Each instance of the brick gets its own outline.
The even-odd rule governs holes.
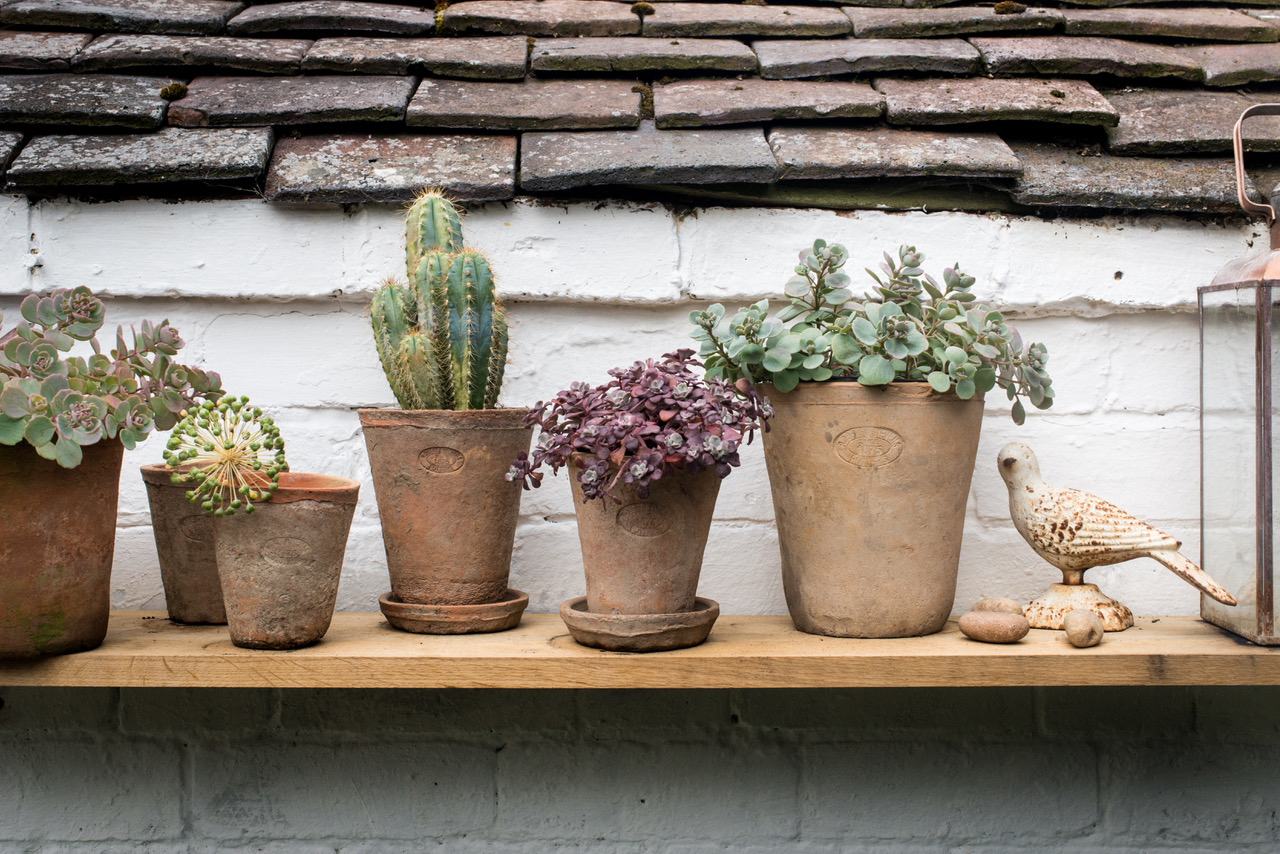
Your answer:
[[[1192,736],[1195,729],[1197,706],[1196,689],[1187,687],[1052,687],[1040,689],[1043,734],[1051,738],[1080,739],[1113,741],[1126,738],[1155,739],[1186,739]]]
[[[656,130],[651,122],[643,122],[639,130],[574,133],[526,133],[521,140],[521,188],[538,191],[607,184],[712,183],[727,182],[769,182],[776,177],[777,165],[760,129],[692,131]]]
[[[478,30],[494,33],[540,36],[603,36],[636,35],[641,31],[640,18],[625,5],[597,0],[543,0],[539,2],[525,2],[521,0],[469,0],[448,6],[444,12],[443,25],[451,31]]]
[[[577,691],[456,689],[434,690],[398,689],[299,689],[282,693],[280,727],[288,733],[310,739],[339,737],[344,741],[372,741],[413,736],[435,739],[471,739],[487,743],[527,734],[548,735],[571,735],[576,729]]]
[[[1052,145],[1014,143],[1013,148],[1023,165],[1023,174],[1015,186],[1014,198],[1022,204],[1077,207],[1204,212],[1233,212],[1237,210],[1234,169],[1231,160],[1182,159],[1143,157],[1119,157],[1103,154],[1084,155],[1077,150]]]
[[[347,203],[366,202],[402,202],[429,187],[442,187],[453,197],[463,201],[505,200],[513,197],[516,144],[513,137],[444,135],[426,136],[402,134],[391,136],[352,135],[307,137],[281,140],[276,147],[268,175],[266,195],[270,201]]]
[[[863,129],[795,127],[774,127],[769,134],[769,142],[781,168],[779,178],[807,180],[851,178],[945,176],[981,177],[1015,177],[1023,171],[1017,157],[999,137],[993,134],[975,134],[941,133],[878,127]]]
[[[1062,14],[1057,10],[1033,8],[1014,14],[997,14],[990,7],[960,7],[929,9],[905,9],[854,7],[843,8],[853,24],[853,34],[859,38],[917,38],[964,35],[995,32],[1018,32],[1052,30],[1062,21]]]
[[[975,38],[970,41],[982,54],[984,64],[990,73],[997,75],[1013,74],[1134,77],[1147,78],[1170,77],[1188,80],[1199,80],[1201,71],[1192,60],[1176,50],[1165,46],[1105,38],[1052,36],[1021,38]]]
[[[143,135],[45,136],[32,139],[9,169],[8,180],[21,186],[121,185],[178,181],[223,181],[256,179],[265,172],[272,142],[272,131],[268,128],[213,130],[201,129],[164,128],[155,133]]]
[[[1247,45],[1216,45],[1182,49],[1183,53],[1203,69],[1205,85],[1213,87],[1233,87],[1255,82],[1269,82],[1280,80],[1280,44],[1251,44]]]
[[[356,2],[349,0],[300,0],[300,2],[282,2],[251,6],[227,22],[227,31],[232,34],[257,34],[300,31],[349,33],[368,32],[414,35],[429,33],[435,27],[435,15],[430,10],[386,3]]]
[[[190,127],[276,124],[287,125],[357,121],[401,121],[415,82],[410,78],[371,75],[358,77],[320,76],[276,78],[232,77],[198,77],[190,84],[187,96],[169,106],[170,124]]]
[[[482,79],[523,79],[526,73],[528,47],[525,38],[512,37],[398,39],[365,37],[343,37],[317,40],[307,53],[302,67],[308,72],[321,71],[404,75],[412,71],[421,71],[434,76]]]
[[[199,729],[204,738],[217,737],[264,735],[274,730],[276,724],[277,692],[272,689],[220,689],[215,696],[200,688],[164,688],[160,689],[129,688],[120,690],[121,730],[127,734],[182,738]]]
[[[244,3],[227,0],[15,0],[6,5],[0,4],[0,25],[14,25],[26,27],[66,27],[87,29],[102,32],[141,32],[175,34],[212,34],[222,32],[227,21],[244,7]]]
[[[528,80],[513,82],[423,80],[408,107],[407,124],[411,126],[484,130],[534,130],[636,127],[640,120],[640,95],[628,80]]]
[[[1109,99],[1119,113],[1119,124],[1108,130],[1109,148],[1114,153],[1152,155],[1221,153],[1232,151],[1231,131],[1243,110],[1255,103],[1266,103],[1271,99],[1266,95],[1248,95],[1230,92],[1171,90],[1136,90],[1110,94]],[[1245,139],[1250,151],[1280,151],[1280,118],[1259,117],[1245,123]]]
[[[238,746],[201,745],[194,750],[191,819],[192,831],[203,836],[230,841],[263,838],[317,839],[326,838],[418,839],[474,832],[492,825],[495,811],[495,754],[491,748],[465,745],[400,742],[383,744]]]
[[[1280,30],[1241,12],[1223,9],[1200,8],[1188,9],[1069,9],[1061,12],[1067,35],[1127,36],[1214,41],[1274,42],[1280,37]]]
[[[55,71],[69,69],[78,54],[93,38],[91,34],[17,31],[0,31],[0,69],[13,70]]]
[[[537,40],[531,54],[531,67],[535,71],[604,72],[677,71],[689,70],[737,72],[754,72],[757,66],[755,54],[741,42],[721,39],[664,40],[627,38],[579,38],[573,39]]]
[[[852,30],[849,21],[839,10],[797,6],[755,6],[712,3],[667,3],[655,7],[655,12],[644,17],[642,33],[647,37],[781,36],[790,38],[841,35]]]
[[[881,116],[884,108],[883,96],[865,83],[766,80],[747,78],[739,80],[698,80],[680,81],[654,87],[654,106],[657,126],[663,128],[774,121],[786,119],[873,118]]]
[[[193,36],[138,35],[107,35],[96,38],[77,58],[77,67],[94,70],[151,67],[171,70],[185,67],[214,68],[275,74],[290,74],[300,71],[302,60],[311,44],[308,40],[286,39],[257,39]]]
[[[886,97],[888,121],[894,124],[950,124],[1010,120],[1107,125],[1114,125],[1117,120],[1115,108],[1087,82],[1075,80],[987,79],[923,80],[877,79],[875,85]]]
[[[978,71],[980,64],[978,52],[966,42],[956,39],[923,40],[907,39],[842,39],[815,41],[761,41],[751,44],[759,59],[761,76],[768,78],[791,78],[846,74],[866,74],[888,72],[903,72],[949,74],[972,74]]]
[[[67,73],[41,75],[0,75],[0,124],[149,129],[159,127],[163,122],[167,103],[159,94],[166,81],[156,78],[107,75],[86,76]]]
[[[40,734],[56,734],[63,739],[74,733],[91,734],[106,730],[115,730],[117,726],[118,688],[87,688],[5,687],[0,690],[0,732],[7,736],[19,735],[31,737]]]

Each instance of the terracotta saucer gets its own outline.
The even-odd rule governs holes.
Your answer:
[[[695,646],[705,641],[720,612],[718,602],[699,597],[695,601],[695,610],[683,613],[647,615],[607,614],[588,612],[586,596],[565,601],[560,607],[560,615],[575,640],[585,646],[617,651],[644,652],[678,649]]]
[[[509,588],[498,602],[470,605],[440,605],[404,603],[394,599],[389,592],[379,597],[380,608],[386,619],[393,627],[407,632],[427,634],[461,634],[499,632],[517,627],[529,602],[528,594]]]

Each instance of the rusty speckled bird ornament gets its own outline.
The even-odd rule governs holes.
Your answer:
[[[1114,564],[1141,557],[1153,558],[1195,587],[1217,600],[1233,606],[1236,600],[1200,568],[1178,552],[1181,542],[1098,497],[1075,489],[1051,487],[1041,477],[1038,461],[1030,447],[1011,441],[998,453],[998,467],[1009,491],[1011,517],[1017,530],[1039,556],[1063,572],[1063,584],[1053,584],[1047,593],[1027,606],[1026,616],[1033,627],[1061,629],[1063,617],[1073,609],[1083,608],[1100,616],[1107,631],[1120,631],[1133,625],[1132,613],[1122,604],[1102,594],[1096,585],[1084,583],[1083,574],[1089,568]]]

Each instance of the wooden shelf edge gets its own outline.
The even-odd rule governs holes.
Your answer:
[[[980,644],[961,636],[953,620],[940,634],[919,638],[880,640],[829,638],[798,633],[785,616],[721,616],[706,644],[687,650],[642,654],[613,653],[581,647],[571,639],[557,614],[527,614],[519,627],[508,632],[465,636],[412,635],[393,630],[379,614],[338,613],[325,639],[312,647],[280,653],[234,648],[223,626],[184,626],[169,622],[161,612],[113,612],[107,639],[97,650],[31,661],[0,661],[0,686],[93,687],[456,688],[753,688],[1217,685],[1280,685],[1280,649],[1256,646],[1193,617],[1140,617],[1134,629],[1108,635],[1099,646],[1081,651],[1070,646],[1061,632],[1036,631],[1015,645]]]

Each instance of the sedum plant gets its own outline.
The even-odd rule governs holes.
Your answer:
[[[408,283],[390,280],[374,295],[371,310],[374,338],[386,377],[402,409],[493,409],[502,384],[508,343],[507,326],[488,261],[478,252],[464,248],[459,213],[455,205],[437,191],[427,191],[412,204],[407,217],[406,260]]]
[[[676,470],[694,474],[711,467],[723,479],[740,463],[739,448],[772,414],[769,404],[744,381],[737,387],[717,378],[703,380],[692,369],[701,366],[690,349],[683,349],[656,360],[648,360],[608,371],[614,379],[597,387],[578,381],[547,403],[538,402],[525,419],[525,425],[538,425],[543,429],[532,456],[521,451],[505,479],[521,482],[525,489],[541,486],[540,465],[550,463],[553,473],[573,459],[586,501],[608,495],[618,482],[635,484],[638,497],[647,499],[651,483]]]
[[[1050,408],[1055,394],[1045,367],[1049,354],[1042,343],[1025,346],[1017,330],[1007,324],[1001,314],[978,303],[970,289],[976,281],[955,267],[943,270],[942,285],[923,271],[924,255],[911,246],[900,247],[896,258],[885,252],[880,274],[868,269],[875,286],[861,297],[855,297],[849,276],[841,270],[848,258],[845,247],[820,240],[801,252],[795,274],[783,287],[789,304],[771,317],[767,299],[741,309],[730,318],[720,303],[690,314],[709,377],[772,383],[780,392],[791,391],[799,382],[849,378],[869,387],[900,381],[926,381],[936,391],[968,399],[999,386],[1013,403],[1011,416],[1018,425],[1025,421],[1024,396],[1038,409]]]
[[[153,430],[168,430],[177,422],[179,412],[199,399],[212,400],[222,395],[219,375],[174,362],[173,357],[185,344],[166,319],[157,325],[145,320],[127,342],[123,328],[117,328],[115,348],[104,354],[96,336],[104,322],[104,305],[86,286],[54,290],[48,296],[28,295],[20,305],[22,319],[0,339],[0,444],[12,446],[26,440],[41,456],[73,469],[83,460],[82,448],[104,440],[117,440],[131,450]],[[87,357],[69,355],[76,342],[89,342],[94,354]]]
[[[190,483],[186,498],[216,516],[230,516],[241,510],[252,514],[255,501],[266,500],[277,490],[280,472],[288,470],[283,441],[273,419],[259,408],[250,406],[248,397],[225,397],[216,403],[207,400],[184,412],[168,441],[164,457],[170,469],[182,469],[171,474],[172,483]]]

